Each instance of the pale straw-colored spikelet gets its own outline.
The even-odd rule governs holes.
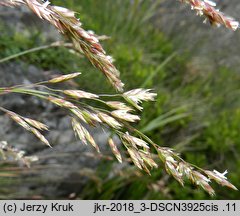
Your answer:
[[[98,117],[105,123],[111,127],[116,129],[120,129],[122,126],[122,124],[120,123],[114,118],[105,113],[101,112],[98,112]]]
[[[102,120],[101,120],[96,112],[87,110],[85,109],[83,109],[82,112],[84,116],[88,118],[88,121],[89,119],[94,126],[94,122],[101,123],[102,123]]]
[[[88,141],[97,151],[98,152],[100,152],[100,150],[98,146],[94,140],[93,138],[85,127],[79,122],[74,118],[72,118],[72,125],[75,132],[75,133],[83,143],[87,145]]]
[[[75,105],[72,103],[66,100],[60,98],[49,96],[47,99],[51,102],[57,105],[58,106],[65,108],[72,109],[77,109],[76,105]]]
[[[122,157],[118,149],[116,144],[111,137],[110,139],[109,137],[108,142],[108,143],[113,153],[119,162],[122,163]]]
[[[137,115],[131,114],[127,112],[129,111],[125,110],[116,110],[111,112],[112,116],[113,116],[120,119],[130,122],[135,122],[140,120],[140,117]]]
[[[138,146],[140,147],[147,148],[148,150],[149,146],[148,143],[143,140],[133,136],[129,135],[129,134],[127,131],[122,137],[130,144],[134,147]]]
[[[134,89],[127,92],[123,93],[123,97],[124,95],[127,99],[128,98],[137,103],[139,103],[143,101],[153,101],[154,99],[157,95],[158,94],[150,92],[151,90],[152,89],[147,89],[137,88],[139,89]]]
[[[96,149],[99,154],[100,152],[100,150],[94,139],[91,135],[87,129],[84,130],[85,136],[86,138],[89,143]]]
[[[72,126],[76,136],[78,136],[79,139],[86,145],[87,145],[87,141],[85,135],[83,127],[75,118],[72,118]]]
[[[227,171],[226,171],[223,173],[221,173],[215,170],[211,171],[207,170],[205,170],[205,174],[210,178],[208,179],[211,179],[215,181],[220,185],[225,186],[231,188],[235,190],[237,190],[237,188],[232,184],[228,181],[227,182],[227,177],[225,176],[227,173]]]
[[[142,158],[138,152],[135,148],[130,147],[128,148],[127,149],[127,150],[133,162],[138,168],[142,170],[143,168],[143,166],[144,162]]]
[[[15,120],[14,121],[25,129],[29,131],[31,131],[31,126],[26,122],[17,114],[13,112],[9,111],[5,113],[9,114],[7,115],[11,117],[11,119]]]
[[[74,98],[82,98],[89,99],[98,98],[99,96],[95,94],[90,93],[85,91],[79,90],[64,90],[63,93]]]
[[[139,150],[139,153],[145,163],[146,164],[151,168],[158,168],[158,165],[157,164],[153,159],[150,153],[143,150]]]
[[[194,167],[192,167],[186,163],[184,162],[179,162],[178,165],[177,169],[179,173],[181,173],[188,179],[192,178],[191,175],[193,168]]]
[[[82,121],[86,123],[88,123],[88,122],[85,118],[81,110],[77,107],[73,108],[71,108],[70,111],[71,112],[75,115],[73,116],[75,116]]]
[[[125,104],[125,103],[117,101],[109,101],[105,103],[110,107],[114,109],[121,110],[132,111],[133,109]]]
[[[45,136],[42,135],[37,129],[33,128],[32,127],[30,131],[44,143],[45,143],[47,146],[52,147],[49,142],[45,137]]]
[[[124,134],[120,134],[120,137],[122,141],[128,152],[132,162],[140,169],[143,170],[150,175],[151,175],[149,168],[153,169],[152,168],[154,167],[157,168],[158,166],[154,160],[153,160],[149,151],[149,147],[148,143],[143,140],[133,136],[129,135],[128,131]],[[141,150],[140,148],[141,146]]]
[[[171,175],[183,186],[184,182],[183,184],[183,177],[182,173],[180,173],[177,169],[178,164],[176,160],[172,157],[171,156],[167,156],[165,159],[165,168],[167,172]]]
[[[193,183],[201,187],[206,191],[212,196],[216,195],[215,194],[215,192],[211,186],[209,185],[210,179],[209,179],[205,176],[199,172],[197,171],[192,171],[192,179]]]
[[[64,82],[71,79],[78,77],[81,73],[79,72],[75,73],[73,73],[65,75],[59,76],[48,81],[50,83],[57,83]]]
[[[209,22],[213,25],[214,25],[218,26],[223,25],[228,28],[235,31],[236,30],[239,28],[239,22],[237,21],[233,18],[226,15],[217,9],[214,7],[216,7],[216,3],[210,0],[179,0],[183,2],[191,5],[191,8],[197,12],[197,15],[204,15]]]
[[[142,110],[142,107],[138,104],[140,104],[144,101],[153,101],[157,95],[158,94],[150,92],[151,90],[152,89],[147,89],[137,88],[139,89],[134,89],[127,92],[123,93],[123,97],[130,103],[135,107],[140,110]]]
[[[24,4],[24,0],[1,0],[0,3],[0,5],[7,6],[11,6],[9,7],[13,6],[17,6],[21,4]]]
[[[32,125],[26,122],[28,121],[25,121],[24,117],[22,117],[19,115],[13,112],[6,110],[4,110],[8,116],[10,116],[14,121],[25,129],[29,131],[35,135],[38,139],[50,147],[51,147],[51,146],[47,139],[36,129],[37,127],[35,129],[36,124],[40,127],[42,128],[43,126],[44,128],[46,127],[40,124],[37,124],[38,123],[35,121],[29,121],[34,124],[35,124],[35,126],[30,126]]]
[[[28,118],[23,117],[23,118],[27,123],[40,130],[48,130],[48,126],[36,120],[35,120]]]
[[[96,123],[102,123],[102,120],[98,117],[97,113],[95,113],[92,111],[87,110],[85,109],[81,109],[77,107],[73,109],[70,109],[70,113],[71,111],[74,115],[76,117],[83,122],[92,126],[96,126]]]

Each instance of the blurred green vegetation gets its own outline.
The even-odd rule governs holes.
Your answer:
[[[200,62],[198,66],[194,64],[190,53],[177,52],[172,44],[154,24],[153,17],[157,10],[157,4],[150,5],[150,1],[145,1],[140,4],[138,0],[133,1],[111,0],[70,0],[66,1],[52,0],[53,4],[65,6],[79,12],[77,15],[84,24],[84,29],[91,29],[99,35],[109,35],[110,39],[102,42],[105,49],[115,60],[115,65],[121,72],[121,77],[126,86],[127,90],[140,87],[153,88],[158,94],[156,102],[145,104],[141,122],[137,126],[161,146],[169,146],[182,153],[183,158],[192,163],[207,169],[216,169],[222,172],[226,169],[230,170],[228,177],[239,189],[240,163],[240,105],[238,101],[240,74],[227,68],[223,68],[204,70]],[[162,167],[154,171],[151,177],[143,174],[139,177],[130,175],[123,176],[109,177],[108,172],[113,169],[114,163],[104,162],[98,169],[97,173],[102,180],[101,187],[96,187],[96,182],[90,181],[78,197],[85,199],[211,199],[206,193],[188,184],[183,188],[174,180],[166,175]],[[76,71],[81,71],[82,75],[78,81],[81,89],[99,93],[114,92],[102,74],[98,71],[84,58],[80,58],[63,48],[49,49],[23,56],[17,60],[33,64],[45,69],[57,69],[65,73]],[[36,28],[28,37],[14,31],[9,35],[9,31],[0,35],[0,57],[4,57],[35,47],[49,43]],[[217,199],[239,199],[239,193],[214,184],[217,194]],[[5,27],[1,26],[0,31]]]

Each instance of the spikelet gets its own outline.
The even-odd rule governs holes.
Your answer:
[[[180,173],[177,169],[177,165],[178,165],[177,161],[175,161],[173,157],[166,157],[165,162],[165,168],[167,172],[171,175],[183,186],[184,184],[183,180],[182,176],[183,177],[182,173]]]
[[[95,94],[90,93],[85,91],[79,90],[64,90],[63,93],[74,98],[80,98],[91,99],[98,98],[99,96]]]
[[[50,147],[52,148],[52,147],[49,142],[37,129],[33,128],[32,127],[30,131],[44,143]]]
[[[137,115],[131,114],[127,112],[129,111],[125,110],[116,110],[111,112],[112,116],[113,116],[120,119],[130,122],[135,122],[140,120],[140,117]]]
[[[81,124],[74,118],[72,118],[72,126],[76,136],[78,136],[79,139],[86,145],[87,145],[87,141],[85,135],[84,130]]]
[[[223,173],[219,173],[218,171],[214,170],[212,171],[206,170],[205,173],[209,178],[215,181],[220,185],[228,187],[235,190],[238,190],[235,186],[228,181],[227,182],[227,177],[225,175],[227,174],[227,170]]]
[[[25,129],[29,131],[35,135],[38,139],[50,147],[51,147],[50,143],[48,141],[38,130],[27,123],[24,119],[24,118],[17,114],[13,112],[5,110],[7,111],[5,111],[11,118],[12,119],[16,122],[16,123],[20,125]]]
[[[49,96],[47,99],[51,102],[57,105],[58,106],[69,109],[77,109],[77,106],[70,102],[66,100],[55,97]]]
[[[105,103],[110,107],[114,109],[121,110],[131,111],[133,110],[132,108],[128,106],[124,103],[117,101],[109,101]]]
[[[215,194],[215,192],[211,186],[209,185],[210,179],[209,179],[205,176],[201,174],[202,173],[196,171],[192,171],[192,180],[194,184],[195,182],[195,184],[200,186],[207,192],[212,196],[216,195]]]
[[[96,112],[87,110],[85,109],[83,109],[82,112],[85,117],[87,116],[89,120],[90,119],[92,125],[96,125],[93,123],[97,122],[98,123],[102,123],[102,120],[101,120]]]
[[[100,150],[98,146],[95,142],[93,138],[85,127],[84,127],[74,118],[72,118],[72,123],[73,129],[75,132],[75,133],[83,143],[87,145],[87,142],[89,142],[97,151],[98,152],[100,153]]]
[[[139,89],[134,89],[124,93],[123,92],[123,96],[125,99],[126,100],[136,108],[139,110],[140,110],[144,109],[138,104],[140,104],[144,101],[153,101],[157,94],[155,93],[150,93],[151,89],[147,89],[137,88]]]
[[[150,167],[153,168],[158,168],[158,167],[157,163],[153,160],[150,153],[142,150],[139,150],[139,153],[144,162]]]
[[[75,115],[73,116],[75,116],[82,121],[86,123],[88,123],[83,114],[81,110],[77,107],[74,108],[69,110]]]
[[[76,73],[73,73],[65,75],[60,76],[52,79],[47,82],[49,83],[57,83],[64,82],[71,79],[75,78],[81,74],[80,72]]]
[[[109,138],[108,141],[108,143],[113,153],[119,162],[122,163],[122,157],[118,149],[116,144],[114,142],[112,138]]]
[[[138,168],[142,170],[143,168],[144,161],[143,160],[136,149],[129,147],[131,148],[127,148],[127,150],[133,162]]]
[[[129,135],[127,131],[126,134],[125,134],[121,137],[126,140],[126,141],[134,147],[136,148],[136,146],[140,146],[141,147],[146,148],[148,149],[149,147],[147,143],[143,140],[133,136]]]
[[[27,123],[40,130],[48,130],[48,126],[40,122],[29,118],[23,117],[23,121],[24,119]]]
[[[21,4],[24,4],[24,0],[1,0],[0,5],[12,7],[10,6],[17,6]]]
[[[111,127],[116,129],[120,129],[122,126],[122,124],[121,124],[114,118],[108,115],[107,114],[102,112],[98,112],[98,117],[104,122]]]

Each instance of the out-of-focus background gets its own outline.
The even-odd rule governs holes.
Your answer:
[[[168,146],[180,152],[185,160],[207,169],[215,169],[222,172],[228,169],[228,179],[240,189],[240,105],[239,101],[240,65],[240,31],[234,32],[224,28],[215,28],[203,23],[203,18],[195,16],[194,12],[188,7],[175,0],[142,1],[138,0],[70,0],[66,1],[52,0],[53,4],[68,7],[77,12],[86,29],[92,30],[99,35],[106,35],[112,37],[102,42],[105,49],[116,60],[115,64],[121,72],[121,77],[126,86],[126,90],[139,87],[152,88],[159,94],[155,103],[145,103],[141,121],[136,127],[144,132],[161,146]],[[149,176],[127,163],[119,164],[112,156],[106,144],[106,135],[97,129],[91,130],[103,153],[97,157],[95,152],[75,139],[69,121],[64,112],[49,104],[31,97],[12,95],[0,97],[1,105],[29,117],[43,121],[50,126],[50,134],[45,134],[55,148],[47,148],[31,135],[15,124],[4,115],[0,114],[0,140],[5,140],[13,146],[26,151],[27,155],[37,155],[40,160],[29,169],[13,163],[0,162],[0,199],[211,199],[206,193],[188,183],[183,188],[171,177],[169,177],[161,166]],[[92,92],[103,93],[114,93],[106,79],[84,58],[74,55],[64,48],[52,48],[28,54],[0,64],[0,86],[7,86],[44,80],[52,74],[59,74],[81,70],[82,74],[77,81],[79,88]],[[55,29],[35,16],[24,8],[13,9],[0,7],[0,59],[31,48],[46,45],[62,39]],[[218,8],[240,20],[240,4],[239,0],[223,1],[217,0]],[[240,199],[239,193],[214,184],[217,194],[216,199]]]

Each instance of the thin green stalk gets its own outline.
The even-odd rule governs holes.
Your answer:
[[[63,43],[62,41],[58,41],[53,43],[52,43],[48,45],[45,45],[37,47],[23,51],[16,54],[14,54],[10,56],[0,59],[0,64],[11,60],[25,55],[31,53],[46,49],[57,47],[72,47],[72,44],[70,43]]]
[[[146,88],[146,87],[151,80],[153,80],[156,75],[175,57],[177,53],[175,52],[173,53],[162,62],[156,69],[153,73],[151,73],[142,85],[141,88]]]
[[[29,89],[31,90],[26,89],[16,88],[17,89],[12,89],[11,92],[14,93],[26,94],[39,97],[45,99],[47,98],[46,95],[54,95],[51,93],[41,91],[35,90]]]

